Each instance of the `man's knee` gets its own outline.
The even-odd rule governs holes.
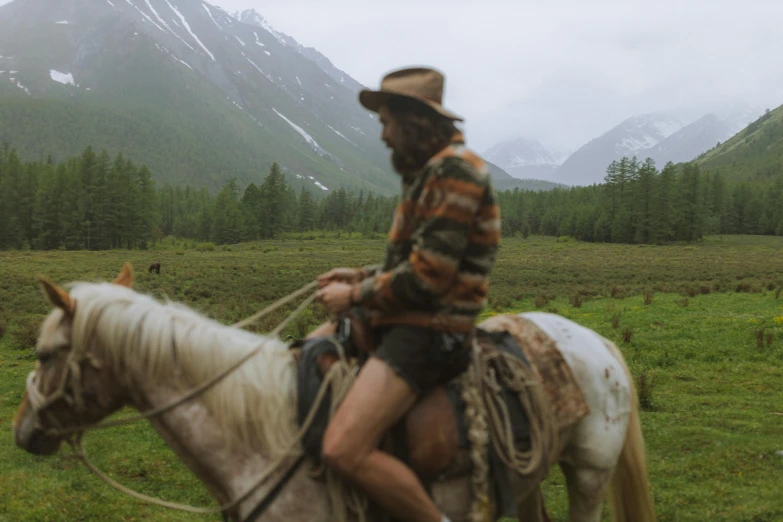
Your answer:
[[[361,466],[367,456],[365,451],[351,444],[350,438],[346,432],[338,427],[330,425],[325,433],[322,446],[322,457],[327,464],[333,469],[344,475],[350,476],[354,475]]]

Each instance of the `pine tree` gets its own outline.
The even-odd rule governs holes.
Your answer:
[[[297,230],[304,232],[307,231],[315,230],[316,226],[316,220],[317,210],[315,202],[311,193],[302,186],[299,194],[297,222]]]

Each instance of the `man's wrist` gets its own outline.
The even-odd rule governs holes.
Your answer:
[[[351,286],[350,297],[350,306],[354,306],[359,304],[361,296],[361,285],[357,283]]]

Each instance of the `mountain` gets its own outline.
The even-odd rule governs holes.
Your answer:
[[[669,161],[676,163],[691,161],[700,154],[737,133],[736,125],[713,114],[708,114],[681,129],[649,149],[642,150],[639,159],[650,157],[655,160],[659,168]]]
[[[537,140],[525,138],[518,138],[512,140],[501,142],[491,147],[484,152],[484,157],[500,166],[513,177],[521,179],[550,179],[551,175],[565,160],[566,155],[546,148]]]
[[[357,94],[364,86],[349,76],[348,74],[334,66],[329,59],[312,47],[305,47],[300,44],[292,37],[277,31],[270,27],[265,18],[254,9],[247,9],[242,11],[236,11],[233,16],[241,22],[265,29],[274,35],[284,44],[290,46],[302,55],[315,63],[334,80]]]
[[[644,157],[643,151],[656,145],[682,128],[685,124],[676,117],[664,114],[646,114],[629,118],[599,137],[592,140],[572,154],[548,179],[554,181],[571,185],[588,185],[602,182],[608,165],[613,161],[625,157]]]
[[[341,187],[387,194],[398,191],[398,179],[390,170],[389,154],[378,138],[378,121],[358,104],[356,94],[360,84],[334,67],[325,56],[272,29],[255,11],[244,11],[235,18],[220,8],[199,0],[17,0],[0,7],[0,140],[9,142],[25,157],[35,159],[52,152],[55,160],[78,154],[88,145],[114,153],[123,152],[136,164],[147,163],[158,181],[217,188],[233,177],[241,183],[259,182],[276,160],[294,185],[305,185],[319,192]]]
[[[766,112],[740,132],[727,141],[715,147],[697,158],[696,162],[714,172],[720,172],[730,179],[739,180],[765,180],[783,174],[783,105],[774,110]]]
[[[516,188],[523,190],[544,191],[564,186],[555,183],[536,179],[519,179],[509,175],[506,171],[495,164],[485,159],[488,165],[494,188],[497,191],[512,190]]]

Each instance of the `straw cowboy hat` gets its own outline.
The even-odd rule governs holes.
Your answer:
[[[396,96],[400,96],[413,99],[428,106],[444,117],[452,120],[463,121],[461,117],[456,115],[442,106],[444,83],[444,75],[432,68],[406,68],[389,73],[382,79],[380,89],[376,91],[365,89],[359,93],[360,103],[366,108],[374,112],[378,111],[380,107],[386,103],[389,98]]]

